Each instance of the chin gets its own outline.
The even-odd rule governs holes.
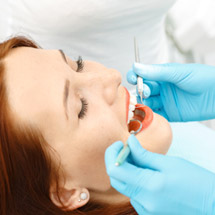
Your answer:
[[[172,131],[170,126],[167,120],[163,117],[162,116],[155,113],[153,113],[153,120],[149,126],[140,132],[136,135],[137,138],[143,147],[149,151],[162,154],[166,154],[167,153],[172,141]]]

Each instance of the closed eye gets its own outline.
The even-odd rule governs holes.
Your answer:
[[[77,68],[76,72],[81,72],[83,70],[84,64],[84,63],[81,56],[79,56],[77,62],[76,60]],[[63,51],[64,50],[59,49],[59,51],[61,54],[66,64],[67,63],[68,64],[65,54]]]
[[[88,106],[88,105],[87,101],[83,98],[81,99],[82,107],[78,115],[79,120],[80,119],[83,119],[86,114]],[[65,84],[64,91],[64,106],[66,110],[68,97],[69,91],[70,90],[68,90],[70,82],[67,80]],[[81,72],[83,70],[84,64],[82,59],[81,56],[79,56],[77,62],[76,60],[77,65],[77,69],[76,72]],[[65,56],[64,52],[61,50],[59,50],[65,62],[68,64],[68,63]],[[66,111],[66,117],[67,115],[67,109]]]

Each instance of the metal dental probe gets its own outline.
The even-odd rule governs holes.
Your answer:
[[[143,105],[143,100],[142,102],[143,96],[143,81],[142,77],[138,76],[137,79],[137,84],[138,92],[140,96],[141,102]],[[135,61],[136,63],[140,63],[139,52],[138,46],[137,43],[135,36],[134,38],[134,45],[135,57]]]

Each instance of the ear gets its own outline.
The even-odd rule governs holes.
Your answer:
[[[64,188],[60,188],[59,191],[59,199],[56,191],[50,191],[50,197],[53,203],[60,208],[64,206],[66,207],[62,208],[67,211],[68,210],[73,210],[83,206],[89,201],[90,197],[89,191],[85,188],[76,188],[69,190],[68,190]],[[63,206],[62,204],[63,202]]]

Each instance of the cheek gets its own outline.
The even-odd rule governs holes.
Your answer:
[[[100,110],[98,110],[96,116],[97,114],[97,117],[90,114],[88,114],[88,116],[85,121],[83,118],[82,124],[78,130],[75,134],[75,138],[77,143],[76,148],[78,148],[79,153],[85,158],[85,162],[88,162],[89,164],[96,165],[99,163],[104,163],[104,155],[106,148],[116,141],[122,139],[121,135],[123,134],[122,128],[120,126],[119,122],[116,121],[112,115],[108,111],[104,111],[103,115],[102,113],[101,115]]]
[[[84,140],[86,143],[85,147],[87,148],[89,153],[95,153],[100,154],[105,152],[106,148],[116,141],[121,140],[123,140],[124,134],[125,132],[118,120],[110,119],[112,118],[107,116],[107,118],[103,117],[101,121],[97,119],[93,122],[86,128],[85,132],[82,133]]]
[[[149,127],[139,134],[138,133],[137,137],[141,143],[142,146],[146,149],[153,152],[162,154],[166,154],[171,144],[172,140],[172,133],[171,128],[167,120],[161,116],[155,113],[154,114],[154,119],[152,123]]]
[[[106,172],[104,157],[106,148],[116,141],[121,140],[123,135],[124,137],[124,132],[119,122],[115,119],[113,115],[107,113],[102,115],[98,114],[99,118],[90,122],[89,124],[85,122],[85,127],[79,135],[79,152],[80,154],[78,164],[79,168],[83,174],[87,176],[88,180],[86,182],[86,187],[93,189],[97,189],[101,191],[105,191],[110,189],[110,183],[109,178]]]
[[[96,101],[95,102],[88,106],[90,107],[88,112],[87,117],[85,122],[83,122],[83,126],[81,129],[84,134],[88,134],[88,138],[93,142],[93,146],[99,148],[105,152],[106,148],[116,141],[120,140],[125,141],[124,139],[127,135],[127,128],[126,124],[122,125],[122,119],[124,120],[125,117],[118,114],[119,113],[114,110],[118,109],[115,106],[113,107],[108,106],[102,102]]]
[[[110,189],[110,183],[109,178],[106,172],[105,164],[104,160],[104,156],[106,148],[112,143],[112,137],[108,135],[111,134],[106,130],[107,128],[105,124],[104,125],[100,127],[103,129],[98,129],[95,131],[94,127],[92,124],[92,129],[88,128],[88,131],[83,133],[79,140],[80,140],[79,144],[81,144],[81,145],[78,151],[79,155],[77,158],[76,163],[79,170],[80,177],[85,176],[85,179],[82,181],[87,188],[90,189],[102,191],[102,192]]]

